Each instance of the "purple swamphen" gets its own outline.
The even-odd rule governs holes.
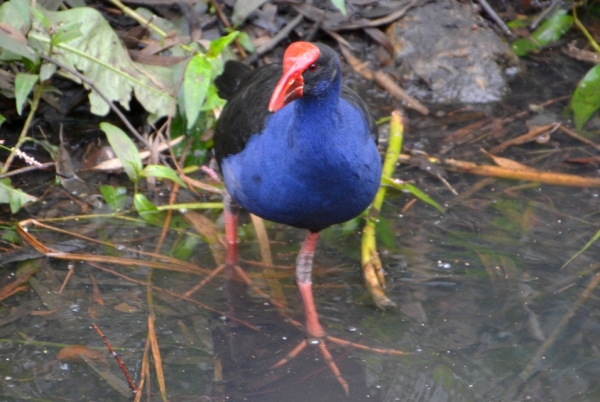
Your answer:
[[[342,85],[341,65],[338,55],[328,46],[319,43],[295,42],[288,47],[283,58],[283,64],[272,64],[253,70],[238,61],[227,61],[223,74],[215,80],[220,96],[228,101],[219,118],[214,135],[214,149],[227,191],[225,212],[228,249],[226,263],[237,265],[237,223],[236,204],[264,219],[309,230],[296,261],[296,278],[303,300],[306,316],[306,331],[311,338],[328,339],[341,343],[350,343],[327,336],[319,321],[313,297],[311,276],[314,252],[319,232],[329,226],[347,221],[357,216],[370,205],[380,185],[381,159],[377,147],[377,128],[364,103],[355,92]],[[348,387],[332,359],[323,342],[319,345],[330,367],[347,393]],[[284,363],[295,356],[305,346],[299,346],[276,366]]]

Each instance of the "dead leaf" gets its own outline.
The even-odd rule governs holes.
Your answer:
[[[81,355],[100,364],[107,365],[108,363],[103,353],[95,349],[90,348],[84,345],[69,345],[59,351],[57,355],[57,359],[61,361],[66,361],[83,362]]]
[[[499,157],[493,155],[482,149],[480,150],[489,157],[499,166],[516,170],[524,170],[535,171],[535,169],[512,160],[507,158]]]
[[[98,287],[95,279],[93,275],[90,272],[90,277],[92,282],[93,290],[93,297],[95,302],[100,305],[104,305],[104,302],[100,291]]]
[[[127,313],[134,313],[140,311],[135,307],[130,305],[124,302],[114,307],[114,309],[120,312]]]

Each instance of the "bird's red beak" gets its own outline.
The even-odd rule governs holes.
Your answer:
[[[294,100],[303,96],[303,72],[318,59],[320,52],[319,48],[312,44],[307,42],[295,42],[286,49],[283,59],[283,74],[276,86],[271,97],[269,104],[269,112],[275,112]]]

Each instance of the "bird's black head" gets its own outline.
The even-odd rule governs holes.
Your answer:
[[[333,49],[323,44],[304,42],[295,42],[286,49],[283,60],[283,74],[273,92],[269,105],[269,111],[273,112],[278,110],[292,101],[304,96],[313,96],[317,97],[336,85],[339,92],[341,80],[341,68],[339,58]]]

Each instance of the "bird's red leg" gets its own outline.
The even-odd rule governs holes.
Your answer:
[[[239,265],[237,228],[239,207],[235,205],[229,194],[225,191],[223,203],[224,205],[225,227],[225,240],[226,246],[225,263],[221,265],[214,270],[205,278],[191,289],[186,292],[184,296],[189,297],[211,280],[226,267],[231,267],[237,274],[254,292],[270,301],[275,307],[284,307],[281,303],[273,299],[267,294],[256,286]]]
[[[238,207],[234,205],[230,195],[226,191],[224,198],[225,231],[226,243],[226,254],[225,263],[226,265],[235,266],[238,264],[238,243],[237,232],[238,216],[237,211]]]
[[[297,356],[305,347],[308,344],[318,345],[326,363],[347,395],[349,394],[349,388],[348,384],[341,375],[340,371],[327,348],[324,340],[326,340],[343,345],[385,354],[403,355],[407,353],[391,349],[378,349],[347,341],[337,338],[328,336],[320,323],[314,300],[312,288],[312,270],[314,253],[318,237],[318,233],[309,232],[302,245],[296,261],[296,276],[299,289],[302,296],[306,319],[306,331],[309,338],[302,342],[282,359],[273,366],[273,368],[280,366],[288,362]]]
[[[237,267],[238,261],[238,244],[237,233],[238,211],[239,207],[233,204],[233,201],[228,193],[226,191],[223,198],[225,222],[225,238],[226,246],[225,263],[219,266],[205,278],[184,294],[187,297],[191,297],[191,295],[200,289],[211,280],[226,267]]]
[[[306,329],[309,339],[301,343],[276,364],[272,367],[278,367],[288,362],[301,352],[305,347],[307,343],[314,344],[318,344],[325,361],[348,396],[349,392],[348,384],[344,379],[326,346],[324,341],[327,337],[325,332],[319,320],[314,300],[312,289],[312,270],[314,253],[319,234],[315,232],[309,232],[302,245],[296,261],[296,274],[297,284],[302,296],[306,319]]]
[[[325,332],[319,321],[312,290],[312,270],[314,253],[319,234],[317,233],[309,232],[303,243],[296,262],[296,274],[297,284],[301,293],[305,310],[306,322],[306,331],[310,337],[321,338],[325,336]]]

